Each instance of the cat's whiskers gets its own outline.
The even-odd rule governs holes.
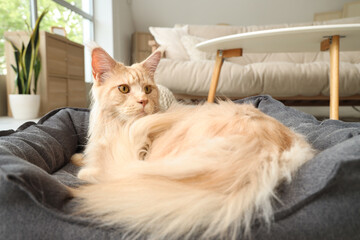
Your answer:
[[[154,112],[158,112],[162,110],[162,109],[159,105],[155,105],[154,108]]]
[[[120,109],[124,112],[122,113],[124,113],[129,116],[133,116],[136,115],[144,109],[137,107],[133,105]]]
[[[148,106],[143,107],[139,105],[133,104],[135,105],[132,105],[124,107],[121,108],[121,111],[127,115],[130,116],[136,117],[143,116],[154,113],[160,107],[156,106],[156,105],[149,108],[146,107]]]

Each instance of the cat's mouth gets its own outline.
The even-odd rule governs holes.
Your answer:
[[[137,114],[139,117],[145,116],[149,114],[149,113],[146,112],[144,108],[141,109],[140,108]]]
[[[137,117],[143,117],[149,115],[153,113],[153,109],[146,106],[144,107],[139,107],[135,109],[134,108],[132,112],[133,113],[129,114]]]
[[[138,113],[138,116],[143,117],[141,116],[146,116],[148,114],[144,111],[142,111]]]

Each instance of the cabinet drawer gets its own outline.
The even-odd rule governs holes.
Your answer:
[[[70,45],[68,45],[67,57],[68,63],[68,74],[69,76],[82,77],[83,79],[84,75],[84,48],[82,47]]]
[[[148,43],[149,41],[154,39],[153,36],[149,33],[136,32],[132,34],[133,48],[136,51],[150,51],[151,53],[151,47]]]
[[[67,106],[67,79],[65,78],[49,77],[48,80],[48,97],[47,106],[49,110]]]
[[[68,105],[72,107],[86,107],[87,105],[86,90],[86,86],[84,81],[83,80],[75,79],[69,79],[68,84]]]
[[[58,108],[67,107],[67,97],[66,93],[54,93],[48,96],[48,100],[47,105],[49,110],[52,110]]]
[[[59,40],[49,37],[47,40],[46,52],[47,58],[47,66],[48,74],[51,75],[57,75],[66,76],[67,74],[67,53],[66,48],[67,50],[67,44]]]
[[[65,78],[53,77],[49,77],[48,80],[48,90],[49,94],[56,93],[62,93],[66,94],[67,92],[67,79]]]

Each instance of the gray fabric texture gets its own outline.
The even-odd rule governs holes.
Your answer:
[[[6,239],[125,239],[120,229],[100,227],[87,218],[76,216],[70,211],[72,204],[71,198],[65,186],[76,186],[82,183],[74,176],[79,169],[68,162],[72,154],[82,151],[86,141],[89,111],[85,109],[76,109],[66,108],[53,111],[42,118],[37,124],[28,122],[15,131],[0,131],[0,237]],[[318,121],[312,116],[288,107],[268,96],[257,96],[237,101],[239,103],[251,103],[265,113],[277,119],[287,126],[306,136],[309,141],[320,152],[317,156],[303,166],[294,177],[291,184],[282,184],[277,192],[282,203],[274,201],[275,213],[270,229],[257,222],[254,223],[252,237],[254,239],[353,239],[360,239],[360,123],[349,123],[332,120]]]

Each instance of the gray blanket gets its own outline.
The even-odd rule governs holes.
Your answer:
[[[76,178],[77,167],[69,163],[70,155],[82,151],[86,141],[86,133],[88,124],[89,110],[66,108],[53,111],[42,118],[37,124],[28,122],[15,131],[0,131],[0,239],[126,239],[120,229],[101,227],[89,219],[74,215],[71,210],[72,200],[65,186],[76,186],[83,183]],[[287,126],[306,136],[308,140],[319,152],[317,156],[303,166],[295,176],[291,184],[284,184],[279,187],[278,192],[281,202],[274,202],[275,214],[270,229],[257,222],[253,224],[252,239],[307,239],[360,239],[360,123],[348,123],[332,120],[318,121],[312,116],[288,107],[268,96],[257,96],[238,101],[239,105],[244,102],[251,103],[265,113],[277,119]]]

